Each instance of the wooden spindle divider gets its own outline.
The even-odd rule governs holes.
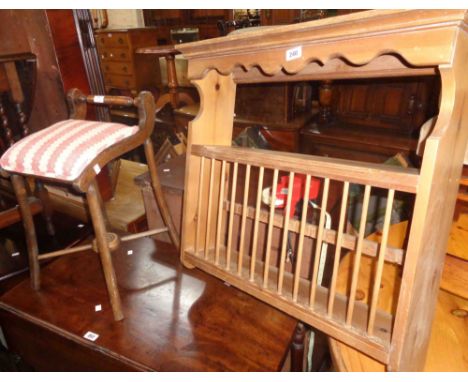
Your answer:
[[[310,190],[311,176],[307,175],[306,177],[304,194],[303,197],[303,202],[301,214],[301,219],[298,245],[296,253],[296,261],[294,273],[293,296],[293,301],[296,302],[297,301],[299,286],[300,274],[302,262],[304,235],[305,226],[307,215],[308,203]]]
[[[242,271],[243,261],[243,257],[245,246],[245,230],[247,218],[248,198],[250,181],[251,165],[248,164],[246,167],[246,173],[245,177],[244,190],[242,210],[241,226],[240,233],[240,242],[239,247],[238,264],[237,273],[240,277]]]
[[[234,208],[236,196],[237,184],[238,166],[238,162],[234,162],[231,189],[230,211],[229,211],[228,234],[226,253],[226,270],[230,269],[231,254],[232,246],[233,227],[234,219]]]
[[[288,191],[284,215],[284,220],[282,240],[282,245],[281,249],[279,269],[278,280],[278,287],[277,292],[280,296],[282,294],[282,290],[284,275],[284,271],[286,259],[286,253],[288,242],[289,229],[289,225],[291,206],[293,185],[295,173],[292,170],[289,175],[288,187]]]
[[[9,128],[9,123],[5,108],[1,99],[0,100],[0,118],[2,127],[7,143],[8,147],[13,145],[14,141],[12,131],[10,127]]]
[[[379,293],[380,289],[381,282],[385,256],[384,255],[386,248],[388,240],[391,219],[394,196],[395,192],[393,189],[389,189],[388,191],[385,214],[384,217],[384,222],[382,230],[382,236],[381,240],[379,253],[377,261],[373,285],[369,312],[368,331],[368,335],[373,335],[374,325]]]
[[[278,175],[278,171],[276,168],[274,171],[271,189],[271,193],[269,217],[268,226],[266,248],[264,266],[263,285],[264,289],[268,287],[268,280],[270,264],[271,243],[272,239],[273,227],[273,220],[275,213],[276,198]]]
[[[339,220],[338,229],[336,239],[335,250],[334,254],[333,267],[331,281],[329,291],[328,308],[327,312],[329,317],[332,317],[336,293],[336,286],[338,275],[338,269],[340,262],[342,246],[343,234],[346,213],[347,203],[349,188],[349,182],[344,182],[341,202]]]
[[[195,242],[194,249],[196,255],[199,255],[200,235],[202,224],[202,210],[203,190],[205,161],[205,157],[200,157],[200,174],[199,179],[200,179],[198,192],[197,207],[197,220],[196,225]]]
[[[27,118],[26,115],[23,110],[22,103],[18,102],[15,105],[16,111],[18,115],[18,121],[20,125],[22,138],[23,137],[25,137],[29,135],[29,128],[26,122]]]
[[[205,240],[204,257],[207,261],[210,248],[211,232],[211,224],[212,210],[213,200],[212,202],[213,197],[214,179],[215,165],[216,159],[211,159],[209,183],[208,201],[207,202],[208,206],[207,210],[206,231]]]
[[[325,222],[326,210],[328,198],[330,179],[325,177],[324,182],[320,214],[319,220],[317,237],[316,242],[315,254],[314,259],[311,286],[309,301],[309,305],[311,309],[313,309],[315,300],[319,264],[321,256],[322,244],[323,235]]]
[[[258,244],[258,236],[259,218],[261,206],[261,202],[263,183],[264,172],[264,168],[262,165],[259,169],[259,173],[257,190],[256,199],[256,206],[253,231],[252,248],[250,268],[250,278],[249,276],[250,281],[254,281],[255,272],[257,248]]]
[[[226,162],[223,159],[221,167],[221,175],[220,188],[218,202],[217,226],[216,231],[215,254],[215,264],[218,265],[219,261],[220,248],[220,244],[222,228],[222,221],[224,197],[225,178],[226,166]]]
[[[362,209],[360,219],[360,223],[357,246],[354,256],[353,268],[352,275],[350,292],[346,316],[346,324],[351,325],[354,310],[356,295],[361,256],[362,252],[362,246],[364,238],[367,219],[368,208],[371,190],[371,186],[367,185],[365,187],[363,200],[362,205]]]

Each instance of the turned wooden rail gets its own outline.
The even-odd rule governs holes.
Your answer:
[[[422,370],[428,345],[442,268],[468,137],[468,108],[466,66],[468,59],[467,13],[463,10],[379,10],[291,25],[254,30],[241,34],[176,46],[188,60],[188,76],[199,91],[201,102],[199,114],[189,125],[181,250],[181,261],[188,267],[197,267],[218,277],[385,364],[388,370],[403,371]],[[438,119],[426,140],[420,171],[336,159],[231,147],[236,87],[238,83],[323,80],[327,79],[419,76],[438,75],[442,81]],[[388,234],[395,202],[405,195],[413,197],[412,218],[403,249],[390,246]],[[383,265],[386,260],[401,266],[401,283],[395,283],[395,303],[388,312],[378,308]],[[291,192],[296,174],[303,176],[305,183],[302,195],[308,199],[311,181],[320,180],[320,192],[313,206],[306,203],[292,216]],[[367,240],[366,225],[377,189],[384,193],[384,204],[380,233],[374,241]],[[358,230],[354,235],[346,230],[351,206],[351,192],[357,185],[361,191]],[[348,289],[342,293],[337,291],[340,260],[347,250],[352,252]],[[330,189],[338,184],[342,191],[338,214],[330,226]],[[286,175],[289,185],[282,190],[287,196],[284,210],[275,209],[277,180]],[[372,278],[365,291],[359,281],[360,268],[370,263]],[[364,256],[371,258],[371,262],[362,261]],[[327,262],[329,274],[324,273]]]
[[[367,184],[383,188],[393,188],[398,191],[416,193],[420,173],[415,168],[401,168],[389,165],[369,163],[348,160],[328,158],[295,153],[274,152],[260,149],[249,149],[238,147],[208,146],[194,145],[191,150],[191,154],[209,158],[260,166],[266,168],[274,168],[284,171],[294,171],[321,177],[327,177],[337,180]]]

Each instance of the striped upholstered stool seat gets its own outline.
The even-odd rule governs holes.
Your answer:
[[[21,140],[8,149],[0,159],[0,167],[5,170],[11,172],[60,180],[71,181],[77,179],[96,156],[111,146],[137,133],[139,129],[138,126],[131,126],[115,123],[69,119],[55,124],[31,135]]]

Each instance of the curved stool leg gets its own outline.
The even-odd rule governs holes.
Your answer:
[[[40,200],[43,208],[43,212],[42,214],[45,220],[46,224],[47,233],[51,236],[55,236],[55,228],[52,219],[53,211],[50,200],[49,194],[47,190],[44,186],[42,182],[36,179],[35,184],[35,191],[37,196]]]
[[[179,235],[172,220],[169,209],[166,202],[159,179],[157,172],[157,168],[154,157],[154,150],[151,139],[149,138],[145,140],[144,146],[145,152],[148,165],[152,186],[155,197],[157,203],[162,217],[165,224],[168,229],[171,239],[175,247],[179,250],[180,246],[180,242]]]
[[[40,267],[38,257],[38,248],[35,228],[34,225],[33,218],[27,198],[27,192],[23,176],[11,175],[11,179],[14,190],[19,206],[26,238],[28,254],[32,288],[35,290],[40,290]]]
[[[112,263],[111,252],[108,246],[106,235],[105,218],[100,205],[96,181],[94,180],[90,185],[87,192],[87,199],[90,211],[92,223],[94,228],[97,245],[103,269],[108,292],[115,320],[118,321],[124,318],[122,310],[120,297],[116,280],[114,268]]]

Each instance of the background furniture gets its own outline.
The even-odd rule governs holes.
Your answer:
[[[323,82],[303,82],[296,85],[283,83],[239,84],[236,91],[234,130],[234,138],[247,127],[263,125],[262,134],[274,150],[295,152],[346,159],[359,160],[380,163],[399,153],[411,159],[415,167],[420,165],[415,153],[421,127],[426,120],[437,114],[438,108],[439,90],[438,79],[434,76],[427,76],[419,78],[361,79]],[[186,129],[189,122],[198,114],[199,105],[178,107],[174,112],[176,125],[180,129]],[[329,92],[327,106],[322,102],[326,91]]]
[[[0,48],[4,55],[32,52],[40,63],[37,70],[35,100],[42,100],[47,98],[48,102],[34,102],[28,125],[32,133],[67,117],[67,110],[60,69],[54,46],[52,36],[44,26],[49,24],[46,11],[42,10],[8,10],[0,13],[0,35],[5,37],[0,40]]]
[[[466,11],[383,11],[379,10],[302,24],[260,30],[220,39],[176,46],[189,61],[189,76],[196,84],[205,102],[200,115],[190,124],[187,152],[181,258],[185,266],[199,268],[216,276],[386,364],[388,370],[421,370],[424,363],[436,301],[441,272],[468,136],[468,130],[460,127],[466,116],[465,100],[466,86],[464,68],[468,52],[468,40],[460,30],[465,28]],[[439,73],[443,87],[437,122],[426,142],[421,170],[287,153],[231,147],[236,87],[238,83],[373,77],[416,76],[434,75]],[[264,173],[272,173],[272,182],[265,185],[275,190],[280,175],[289,174],[288,195],[291,195],[295,173],[307,175],[304,195],[308,196],[311,177],[319,178],[322,186],[317,203],[321,211],[317,223],[307,227],[307,203],[303,203],[300,219],[289,219],[289,208],[283,216],[275,213],[275,192],[271,194],[265,248],[257,248]],[[414,199],[413,216],[406,247],[394,249],[387,241],[394,203],[398,204],[400,194]],[[380,284],[384,262],[398,264],[402,269],[402,281],[395,292],[399,296],[397,309],[390,314],[378,308]],[[382,244],[366,243],[365,236],[371,195],[383,197]],[[360,303],[356,294],[362,255],[374,257],[375,278],[369,287],[372,298],[369,304]],[[342,231],[350,202],[348,196],[350,183],[359,185],[361,191],[359,228],[355,236]],[[345,248],[355,251],[350,289],[344,294],[336,292],[336,282],[341,251]],[[328,195],[331,184],[341,184],[343,189],[338,228],[325,229],[325,217],[330,208]],[[255,219],[251,243],[245,243],[245,225],[234,238],[230,229],[235,210],[241,211],[244,221],[249,210]],[[319,278],[323,243],[335,246],[330,284],[323,283]],[[297,229],[299,240],[294,272],[287,272],[284,267],[288,233]],[[283,228],[281,259],[270,257],[273,226]],[[249,175],[255,171],[259,174],[255,209],[248,205]],[[240,168],[246,168],[243,203],[236,203],[237,174]],[[316,239],[315,249],[307,254],[302,251],[304,235]],[[303,263],[308,256],[313,257],[313,266],[307,278],[302,277]],[[385,55],[380,49],[386,45]]]
[[[167,91],[161,94],[156,101],[156,112],[160,111],[164,106],[169,105],[174,109],[182,105],[193,105],[195,102],[191,95],[179,88],[176,69],[175,56],[180,53],[175,49],[173,45],[165,45],[161,46],[153,46],[141,48],[136,50],[136,56],[143,56],[147,59],[151,58],[159,63],[161,58],[165,59],[167,86]],[[161,73],[155,73],[156,76]]]
[[[109,93],[114,89],[130,92],[134,96],[142,90],[156,90],[160,80],[159,61],[147,56],[136,55],[135,52],[138,48],[154,45],[157,40],[159,33],[158,28],[133,28],[131,29],[124,29],[110,30],[104,29],[95,31],[95,37],[101,64],[101,70],[103,74],[106,92]]]
[[[180,9],[154,9],[150,10],[143,10],[144,17],[146,26],[153,26],[158,28],[159,33],[157,41],[159,45],[172,44],[171,33],[171,29],[190,28],[198,27],[200,39],[219,37],[220,35],[217,25],[218,21],[227,21],[232,19],[232,10],[220,9],[192,9],[188,10]]]
[[[300,151],[309,154],[382,163],[399,152],[413,159],[415,167],[420,163],[416,159],[415,151],[420,129],[425,121],[438,113],[439,81],[436,76],[381,79],[363,79],[332,81],[315,85],[319,90],[319,115],[301,131]]]
[[[27,124],[33,104],[36,80],[36,56],[30,53],[10,55],[0,57],[0,108],[1,130],[0,149],[1,155],[17,141],[29,134],[29,128]],[[49,235],[53,236],[55,231],[52,221],[52,210],[47,191],[40,181],[36,181],[33,194],[30,186],[28,189],[27,202],[33,216],[42,212]],[[7,200],[11,192],[11,183],[7,180],[2,178],[0,188],[0,229],[4,229],[21,221],[20,209],[16,203],[12,203],[11,198]],[[23,270],[26,265],[24,261],[18,261],[12,257],[19,256],[18,246],[13,243],[13,247],[2,248],[4,253],[0,260],[0,278],[5,279]]]
[[[311,121],[317,110],[313,110],[310,96],[303,107],[299,107],[300,99],[298,95],[311,90],[309,85],[302,83],[296,85],[285,83],[264,83],[260,84],[243,84],[238,86],[236,96],[233,139],[248,127],[261,126],[261,133],[273,150],[292,152],[299,152],[302,146],[300,142],[301,132]],[[180,107],[174,110],[175,124],[179,130],[187,130],[188,123],[193,120],[199,111],[199,104]]]
[[[176,232],[180,235],[181,231],[182,215],[182,203],[184,191],[184,185],[185,165],[186,155],[179,155],[166,162],[158,166],[158,174],[163,192],[168,205],[171,216],[175,226]],[[157,203],[151,190],[151,183],[149,173],[145,172],[135,178],[135,183],[140,189],[143,198],[144,210],[149,230],[161,226],[162,218]],[[170,242],[170,237],[163,233],[159,239],[160,241]]]

